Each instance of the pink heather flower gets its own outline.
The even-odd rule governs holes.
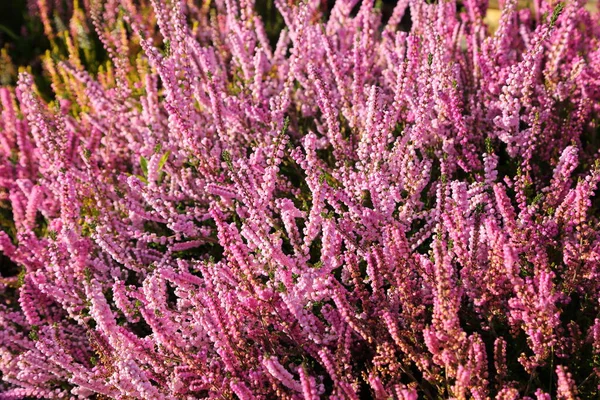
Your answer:
[[[87,1],[31,0],[28,5],[53,47],[41,63],[51,92],[28,72],[20,73],[15,86],[0,89],[0,399],[42,398],[230,399],[436,399],[569,399],[598,397],[600,342],[600,259],[598,123],[600,113],[600,14],[587,11],[582,2],[537,1],[522,10],[517,0],[501,1],[502,15],[494,34],[486,24],[486,0],[432,2],[403,0],[396,3],[369,1],[269,1],[115,0]]]
[[[559,365],[556,369],[556,373],[558,377],[557,399],[564,400],[573,400],[577,398],[577,389],[571,375],[565,367]]]

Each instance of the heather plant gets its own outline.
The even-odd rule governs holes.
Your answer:
[[[600,394],[600,231],[599,216],[600,17],[585,10],[581,1],[538,1],[533,9],[516,10],[516,0],[505,1],[498,30],[492,35],[484,23],[486,1],[400,1],[384,19],[379,1],[338,0],[330,10],[319,1],[275,1],[275,9],[247,0],[218,0],[213,2],[107,0],[73,4],[72,29],[62,30],[58,49],[43,61],[54,94],[41,97],[30,73],[21,71],[16,88],[0,88],[0,271],[0,399],[44,398],[187,399],[347,399],[558,399],[593,398]],[[81,28],[102,43],[107,61],[99,62],[86,55]]]

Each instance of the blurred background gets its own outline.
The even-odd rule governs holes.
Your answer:
[[[5,85],[14,84],[14,79],[16,75],[16,69],[15,65],[30,65],[34,72],[41,69],[41,62],[40,55],[44,53],[49,47],[49,43],[43,33],[43,27],[39,18],[35,17],[28,12],[28,0],[0,0],[0,85]]]

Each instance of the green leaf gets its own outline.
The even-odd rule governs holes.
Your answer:
[[[281,129],[281,134],[285,134],[287,131],[289,126],[289,122],[290,122],[289,116],[286,116],[284,120],[284,124],[282,130]]]
[[[552,28],[555,24],[558,18],[564,9],[565,5],[561,2],[557,4],[556,5],[554,9],[550,21],[550,25]]]
[[[478,203],[475,208],[475,213],[480,215],[481,214],[484,212],[485,208],[485,204],[483,203]]]
[[[17,288],[19,288],[23,286],[26,273],[26,269],[24,268],[22,268],[19,272],[18,276],[17,277]]]
[[[326,212],[328,211],[322,211],[321,213],[321,217],[325,219],[333,219],[334,217],[334,212],[332,211]]]
[[[275,289],[276,292],[283,293],[287,293],[287,289],[284,283],[280,281]]]
[[[538,203],[543,200],[544,196],[543,197],[543,193],[538,193],[533,199],[531,203],[531,205],[534,205]]]
[[[147,159],[143,156],[140,156],[140,166],[142,170],[144,177],[147,177],[148,173],[148,163]]]
[[[39,338],[38,334],[39,328],[37,325],[32,325],[31,328],[31,330],[28,335],[31,340],[37,341]]]
[[[11,155],[8,158],[8,159],[13,166],[16,166],[18,164],[19,160],[19,154],[17,150],[16,149],[12,149],[11,151]]]
[[[160,172],[166,163],[170,155],[170,151],[167,151],[161,158],[158,165],[158,171]]]
[[[485,145],[487,154],[492,154],[494,153],[493,146],[491,138],[487,137],[485,140]]]
[[[233,167],[231,155],[227,150],[224,150],[222,153],[222,159],[226,164],[229,169],[233,171]]]
[[[322,174],[319,177],[319,183],[321,183],[326,182],[330,187],[334,189],[338,189],[342,186],[340,182],[329,173],[323,169],[321,169]]]

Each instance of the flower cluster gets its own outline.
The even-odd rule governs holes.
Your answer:
[[[379,0],[339,0],[329,9],[319,0],[259,2],[250,1],[116,0],[66,2],[71,24],[58,32],[49,15],[49,0],[38,0],[45,31],[55,49],[44,58],[45,76],[51,83],[51,96],[36,87],[33,76],[23,70],[15,88],[0,87],[0,399],[44,398],[187,399],[418,399],[568,399],[597,397],[600,385],[600,140],[600,17],[586,10],[582,1],[538,1],[533,9],[518,9],[516,0],[505,0],[498,30],[491,34],[484,22],[487,0],[399,1],[390,15],[382,12]],[[94,64],[90,55],[91,36],[102,44],[106,60]]]

